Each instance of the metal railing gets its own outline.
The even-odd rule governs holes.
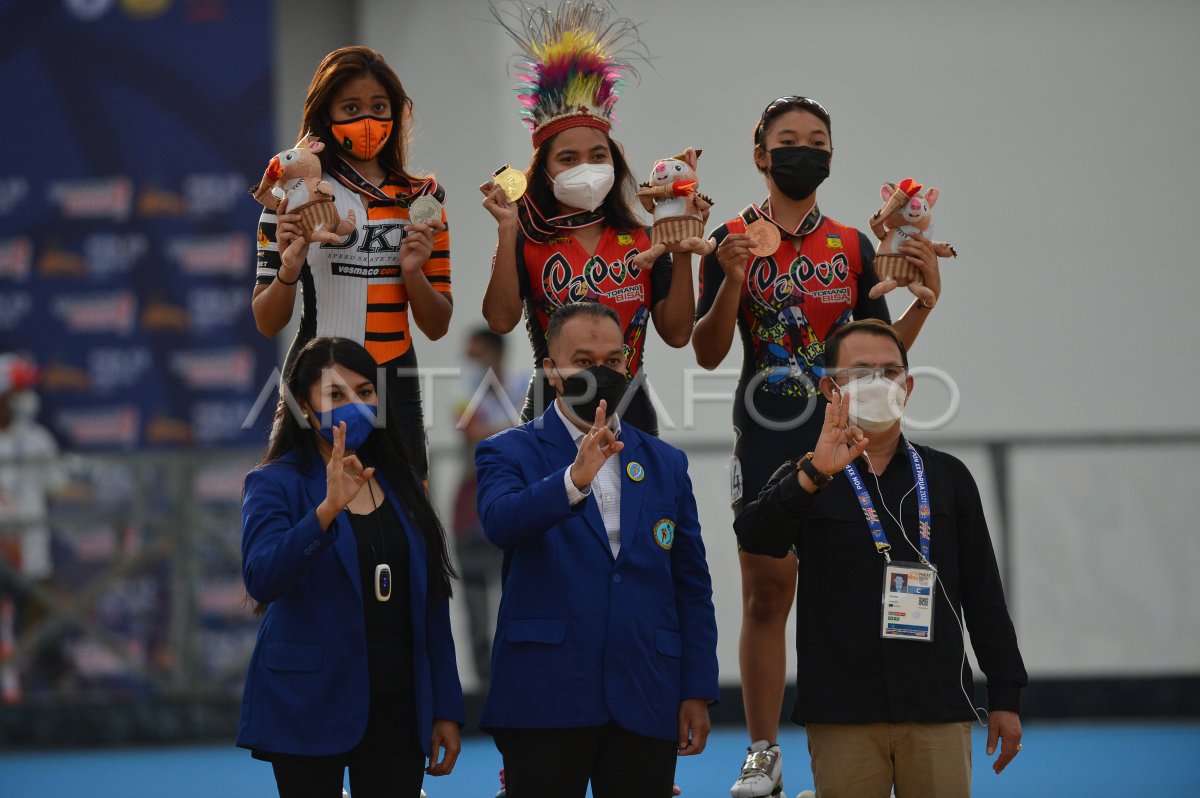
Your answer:
[[[51,501],[45,522],[52,532],[53,573],[33,579],[9,558],[0,557],[0,685],[5,687],[0,714],[0,746],[9,745],[232,736],[246,666],[258,627],[240,578],[240,495],[243,476],[261,453],[257,450],[182,450],[67,456],[56,463],[70,478],[63,498]],[[1012,585],[1018,558],[1009,529],[1014,512],[1011,473],[1013,452],[1021,449],[1178,444],[1200,447],[1200,434],[1006,438],[935,438],[938,449],[984,451],[991,473],[976,476],[991,485],[997,504],[992,527],[1000,529],[998,552],[1007,584]],[[731,448],[727,441],[684,441],[694,472],[723,469]],[[438,496],[461,460],[457,447],[441,446],[431,450],[434,495]],[[0,543],[11,553],[33,519],[0,518]],[[22,470],[48,464],[21,463]],[[0,472],[14,465],[0,461]]]

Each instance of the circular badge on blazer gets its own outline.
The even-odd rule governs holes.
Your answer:
[[[632,481],[641,482],[645,476],[644,468],[638,462],[630,462],[627,466],[627,474]]]
[[[675,529],[675,523],[668,519],[662,519],[655,524],[653,532],[655,539],[659,546],[665,550],[670,550],[673,544]]]

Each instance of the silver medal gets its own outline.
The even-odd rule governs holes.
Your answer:
[[[423,195],[413,200],[409,205],[409,219],[412,223],[428,225],[441,220],[442,212],[442,205],[434,198],[428,195]]]

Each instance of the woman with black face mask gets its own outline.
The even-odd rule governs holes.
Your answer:
[[[701,290],[692,342],[700,366],[715,369],[730,351],[735,325],[743,342],[743,362],[734,404],[735,449],[731,467],[731,501],[735,514],[758,493],[781,462],[813,450],[825,411],[817,384],[822,373],[824,341],[835,330],[854,319],[875,318],[891,322],[885,299],[871,300],[867,292],[878,281],[872,265],[874,248],[864,233],[826,217],[817,205],[816,190],[829,175],[832,153],[830,116],[821,104],[807,97],[789,96],[772,101],[763,111],[753,130],[753,161],[765,180],[769,196],[712,232],[719,248],[703,259]],[[741,775],[730,791],[734,798],[766,797],[778,788],[782,769],[777,733],[786,675],[785,628],[796,586],[797,563],[792,556],[781,559],[742,550],[743,620],[740,644],[740,662],[747,724],[752,744]],[[921,238],[900,247],[937,297],[941,287],[937,259],[927,240]],[[932,307],[915,301],[894,325],[910,348]]]

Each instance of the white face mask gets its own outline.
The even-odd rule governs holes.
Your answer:
[[[851,425],[860,427],[866,434],[879,433],[888,430],[902,417],[907,397],[904,385],[885,378],[864,377],[849,383],[841,388],[843,395],[849,399],[849,420]]]
[[[556,198],[566,206],[592,211],[601,205],[615,183],[614,167],[610,164],[581,164],[559,173],[553,180],[553,192]]]

